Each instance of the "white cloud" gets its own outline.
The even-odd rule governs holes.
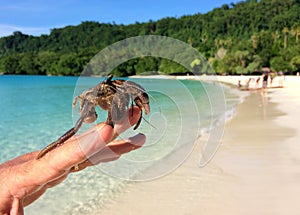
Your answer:
[[[47,7],[44,7],[45,3],[42,2],[37,0],[25,0],[15,1],[13,2],[11,1],[6,0],[0,4],[0,10],[4,11],[17,12],[30,12],[39,11],[46,8]],[[51,5],[53,4],[47,4],[46,6]]]
[[[8,36],[13,34],[13,32],[18,31],[22,32],[22,33],[30,35],[39,36],[42,34],[48,34],[50,33],[50,29],[49,28],[39,27],[21,27],[12,25],[4,24],[0,24],[0,37]]]

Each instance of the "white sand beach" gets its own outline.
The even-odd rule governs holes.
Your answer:
[[[205,136],[201,138],[190,155],[181,166],[171,173],[163,177],[147,182],[130,183],[125,192],[120,194],[102,210],[93,214],[115,215],[120,214],[128,215],[143,214],[169,214],[180,215],[184,214],[193,215],[203,214],[207,215],[222,214],[250,214],[298,214],[300,210],[298,199],[300,192],[300,147],[299,143],[300,137],[300,111],[300,77],[286,76],[282,88],[269,89],[263,95],[260,90],[251,92],[244,102],[237,107],[237,115],[226,124],[220,147],[211,161],[204,168],[198,165]],[[243,84],[248,80],[248,76],[233,77],[229,76],[219,76],[218,81],[237,85],[239,79]],[[202,76],[198,78],[209,80],[209,77]],[[251,87],[255,87],[256,83],[252,80]],[[274,78],[274,86],[278,84]]]

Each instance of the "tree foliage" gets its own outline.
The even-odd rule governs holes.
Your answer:
[[[50,34],[37,37],[24,34],[18,31],[9,36],[0,38],[0,73],[11,74],[65,75],[79,75],[93,56],[106,47],[121,40],[135,36],[144,35],[159,35],[172,37],[188,43],[200,52],[211,62],[216,73],[237,74],[248,74],[267,66],[276,71],[284,71],[299,70],[300,43],[299,39],[300,33],[300,0],[248,0],[233,4],[225,4],[205,14],[198,14],[179,17],[181,18],[168,17],[155,21],[125,25],[119,25],[108,23],[102,23],[86,21],[77,26],[68,26],[57,29],[52,29]],[[185,74],[187,69],[170,60],[153,57],[141,57],[137,59],[133,59],[114,68],[113,73],[119,76],[125,76],[137,74]],[[187,64],[193,65],[194,71],[198,74],[207,73],[196,63],[195,59]]]

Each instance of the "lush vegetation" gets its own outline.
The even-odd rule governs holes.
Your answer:
[[[26,35],[20,32],[16,32],[11,36],[0,38],[0,73],[11,74],[69,75],[79,75],[93,56],[104,48],[120,40],[139,35],[161,35],[176,38],[189,44],[201,52],[209,61],[217,73],[224,74],[249,74],[259,70],[263,67],[270,67],[275,71],[283,71],[288,72],[300,70],[300,0],[247,0],[236,4],[224,5],[206,14],[199,14],[174,18],[170,17],[155,21],[125,25],[107,24],[95,22],[84,22],[77,26],[69,26],[59,29],[52,29],[50,34],[37,37]],[[120,76],[139,74],[148,71],[163,74],[186,74],[187,69],[169,60],[151,57],[134,58],[114,69],[114,73]],[[194,69],[198,74],[210,72],[211,70]],[[196,65],[191,62],[192,68]]]

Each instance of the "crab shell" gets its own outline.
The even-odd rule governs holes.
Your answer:
[[[94,122],[97,118],[97,114],[94,108],[98,105],[104,110],[108,111],[107,123],[113,126],[115,122],[121,119],[127,111],[131,104],[135,103],[141,110],[144,110],[145,114],[150,114],[149,96],[143,87],[136,83],[131,81],[119,80],[112,80],[112,76],[109,76],[108,79],[100,83],[94,87],[89,89],[85,91],[79,96],[74,99],[73,106],[75,106],[78,98],[80,99],[80,113],[86,123],[90,123]],[[139,127],[142,117],[142,113],[138,122],[134,128],[135,129]]]

